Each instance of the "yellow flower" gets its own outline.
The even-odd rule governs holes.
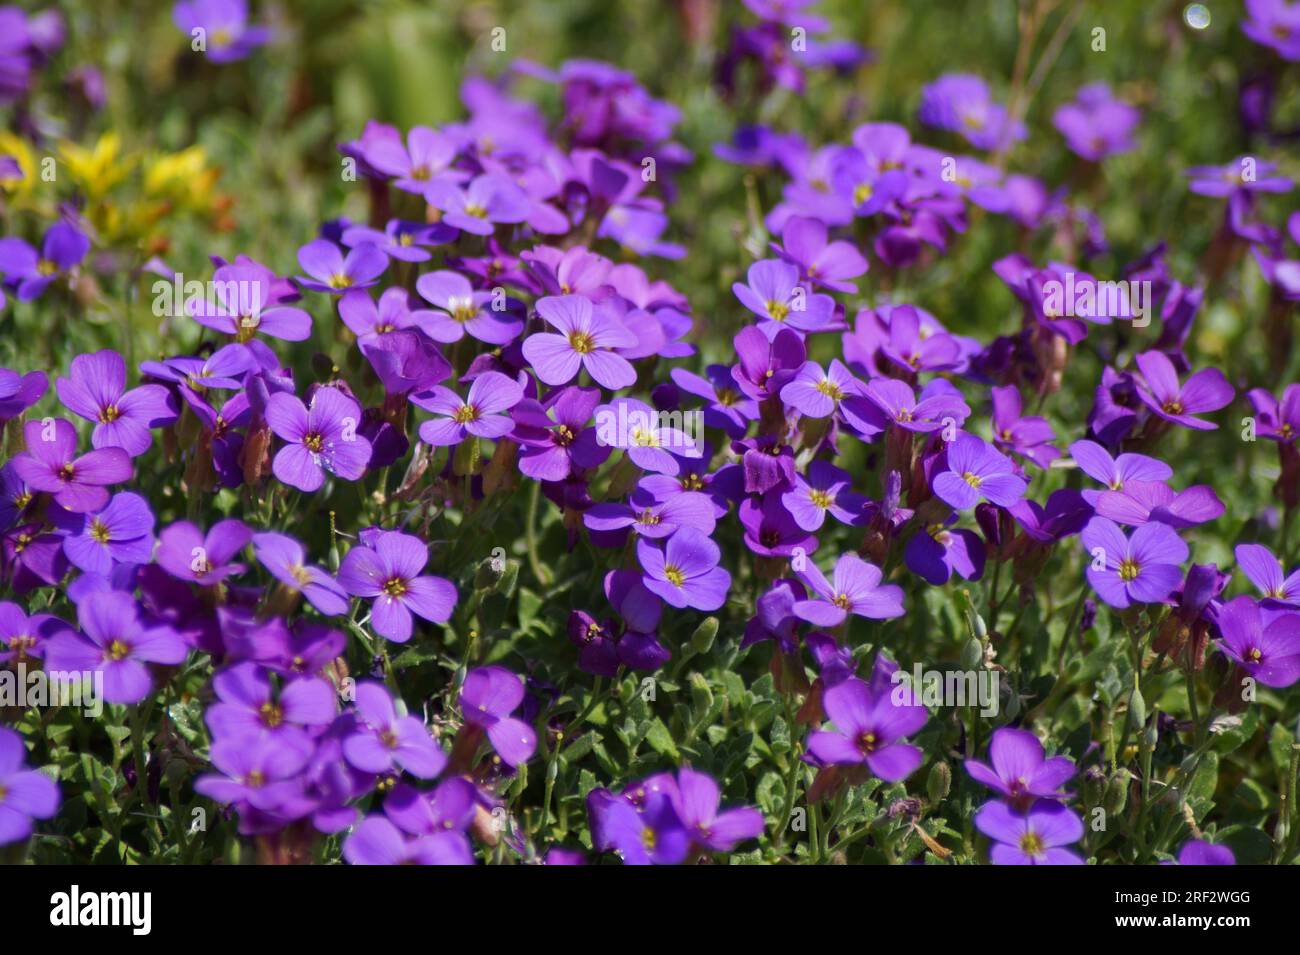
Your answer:
[[[202,147],[195,145],[176,153],[153,157],[147,162],[144,178],[144,192],[148,197],[168,200],[178,208],[201,214],[209,213],[213,207],[213,191],[220,172],[217,168],[208,166],[206,152]]]
[[[99,199],[125,180],[135,162],[134,157],[120,158],[121,148],[120,137],[113,131],[102,135],[91,150],[66,140],[60,143],[61,158],[71,178],[90,199]]]

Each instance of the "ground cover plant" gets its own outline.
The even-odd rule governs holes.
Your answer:
[[[745,2],[302,3],[184,0],[170,7],[107,2],[0,8],[0,426],[0,855],[6,862],[126,864],[1293,864],[1300,856],[1300,572],[1300,386],[1292,331],[1300,294],[1300,212],[1295,211],[1300,3],[1210,4]]]

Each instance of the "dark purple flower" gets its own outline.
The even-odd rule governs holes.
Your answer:
[[[1189,839],[1180,849],[1177,859],[1178,865],[1208,865],[1223,866],[1236,864],[1235,857],[1231,849],[1226,846],[1216,845],[1200,839]],[[1297,58],[1300,58],[1300,38],[1296,42]]]
[[[1052,428],[1043,416],[1022,416],[1022,399],[1019,389],[1014,386],[992,388],[993,411],[992,420],[994,445],[1005,452],[1017,454],[1032,461],[1040,467],[1049,467],[1053,461],[1061,456],[1061,452],[1049,443],[1056,437]]]
[[[1018,809],[1023,810],[1035,799],[1065,799],[1067,795],[1060,787],[1076,774],[1075,762],[1061,755],[1046,760],[1043,747],[1037,736],[1027,730],[1003,727],[994,731],[989,746],[989,758],[991,765],[972,759],[965,760],[965,768],[972,778],[1005,797]]]
[[[678,816],[692,841],[703,848],[715,852],[731,852],[739,842],[760,837],[764,828],[764,820],[761,812],[751,807],[742,807],[719,812],[721,795],[717,784],[711,776],[683,766],[678,772],[673,802]]]
[[[1300,615],[1287,608],[1281,611],[1263,608],[1247,595],[1241,595],[1223,604],[1218,610],[1217,622],[1221,636],[1220,649],[1249,675],[1265,686],[1282,688],[1291,686],[1300,680]]]
[[[7,285],[15,287],[19,301],[29,301],[40,297],[53,282],[80,264],[91,247],[89,238],[68,222],[58,221],[46,233],[39,254],[23,240],[15,238],[0,239],[0,270]]]
[[[956,521],[956,515],[951,515],[942,523],[937,523],[917,531],[909,540],[904,551],[904,561],[909,570],[936,586],[944,585],[955,573],[968,580],[977,580],[982,576],[985,560],[985,546],[982,538],[972,530],[951,528]]]
[[[754,326],[747,326],[734,337],[734,346],[739,362],[730,372],[736,384],[749,398],[760,401],[779,393],[805,363],[806,351],[801,336],[791,329],[781,329],[771,338]]]

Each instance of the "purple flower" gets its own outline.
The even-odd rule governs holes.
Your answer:
[[[26,752],[22,736],[7,727],[0,727],[0,845],[6,845],[26,839],[32,832],[34,819],[50,819],[57,813],[60,801],[59,789],[56,783],[41,771],[25,768]]]
[[[474,291],[468,280],[454,271],[436,271],[420,275],[415,287],[423,298],[435,307],[434,311],[422,313],[431,317],[421,323],[422,330],[436,341],[446,343],[458,341],[467,334],[476,339],[492,345],[505,345],[513,341],[524,328],[523,321],[495,307],[495,295],[489,291]]]
[[[255,809],[273,812],[285,804],[302,799],[301,782],[296,778],[310,759],[311,753],[293,747],[275,736],[263,735],[255,737],[246,736],[216,739],[210,749],[210,760],[217,773],[202,774],[194,783],[195,791],[222,804],[245,804]]]
[[[992,420],[994,445],[1007,452],[1021,455],[1041,467],[1049,467],[1053,461],[1061,456],[1061,452],[1049,443],[1056,437],[1052,428],[1043,416],[1022,416],[1022,399],[1019,389],[1014,386],[992,388],[993,411]]]
[[[733,438],[742,438],[748,428],[748,423],[759,418],[759,407],[753,399],[742,395],[735,386],[731,367],[717,364],[706,367],[707,379],[682,368],[674,368],[671,372],[672,381],[684,392],[704,398],[709,402],[703,413],[705,427],[719,427]]]
[[[860,522],[867,499],[851,491],[851,477],[849,473],[823,460],[815,460],[809,465],[807,477],[796,473],[795,488],[781,494],[781,502],[799,526],[808,531],[815,531],[821,528],[828,512],[843,524],[855,524]]]
[[[443,212],[442,223],[476,235],[488,236],[492,234],[496,223],[513,224],[525,221],[529,216],[531,204],[526,194],[511,179],[495,174],[479,175],[463,190],[455,183],[446,178],[434,179],[427,184],[424,194],[428,203]]]
[[[1113,97],[1109,88],[1104,82],[1084,85],[1077,92],[1075,101],[1059,108],[1054,115],[1053,124],[1065,138],[1070,149],[1085,160],[1097,162],[1109,155],[1128,151],[1133,148],[1133,133],[1141,116],[1135,108]]]
[[[426,126],[413,126],[408,133],[405,148],[395,130],[393,137],[376,137],[365,143],[363,153],[365,161],[381,174],[394,178],[394,183],[398,188],[410,193],[423,194],[433,180],[440,177],[455,178],[458,174],[450,168],[459,152],[452,137]]]
[[[613,391],[635,384],[636,373],[630,363],[612,349],[635,345],[637,340],[615,317],[603,311],[595,311],[590,300],[580,295],[542,297],[536,302],[537,313],[562,334],[537,333],[524,340],[522,347],[524,355],[542,381],[553,386],[568,384],[583,367],[598,384]]]
[[[0,368],[0,426],[19,415],[40,400],[48,389],[48,378],[43,371],[33,371],[24,375],[9,369]]]
[[[341,238],[344,245],[352,247],[368,242],[379,248],[392,259],[405,262],[423,262],[432,259],[432,254],[425,247],[443,243],[459,234],[449,227],[439,224],[429,225],[424,223],[394,219],[389,221],[383,231],[363,226],[352,226],[344,231]]]
[[[1037,737],[1027,730],[1003,727],[994,731],[989,746],[990,765],[973,759],[965,759],[965,768],[972,778],[1010,800],[1014,807],[1022,811],[1035,799],[1065,799],[1068,794],[1061,791],[1061,786],[1076,774],[1075,762],[1062,756],[1045,759],[1043,746]]]
[[[819,599],[797,601],[794,608],[796,616],[817,626],[832,627],[840,625],[852,614],[871,619],[886,619],[903,616],[903,588],[890,584],[881,585],[882,571],[850,551],[837,560],[832,580],[828,581],[819,568],[809,560],[799,576]]]
[[[719,812],[721,794],[716,782],[709,775],[683,766],[678,772],[673,802],[679,819],[693,842],[705,849],[715,852],[730,852],[738,843],[761,836],[764,828],[764,818],[756,808],[744,807]]]
[[[802,274],[809,282],[841,292],[857,293],[857,285],[848,280],[868,272],[868,261],[851,243],[844,241],[828,241],[827,226],[818,219],[792,215],[785,224],[782,234],[783,247],[775,249],[784,259],[798,266]]]
[[[110,574],[115,564],[147,564],[152,558],[154,543],[153,528],[156,519],[144,498],[132,492],[122,492],[113,496],[105,507],[92,514],[67,513],[51,515],[53,522],[64,532],[63,549],[70,562],[84,572],[106,576]]]
[[[160,533],[156,561],[172,576],[204,586],[214,586],[226,578],[244,572],[244,564],[230,562],[250,541],[253,532],[239,520],[229,519],[216,523],[206,535],[195,525],[187,521],[174,522]]]
[[[834,315],[834,302],[829,295],[811,293],[799,283],[799,270],[787,262],[771,259],[753,263],[748,270],[747,284],[733,283],[733,292],[745,307],[761,318],[758,327],[771,340],[783,326],[805,332],[814,332],[824,329],[832,322]]]
[[[256,662],[246,661],[221,670],[212,679],[218,700],[205,711],[205,719],[214,736],[220,738],[257,736],[263,733],[278,736],[285,745],[311,753],[315,748],[307,732],[330,724],[337,714],[337,694],[331,683],[321,677],[306,677],[285,681],[278,694],[274,692],[268,671]]]
[[[495,440],[511,432],[516,424],[506,413],[523,398],[523,389],[517,382],[503,374],[489,371],[475,377],[464,401],[452,390],[442,386],[410,396],[411,403],[440,417],[420,424],[419,431],[421,439],[434,447],[458,444],[470,436]]]
[[[904,552],[904,561],[909,570],[936,586],[944,585],[955,573],[968,580],[978,580],[982,575],[986,556],[984,542],[978,534],[968,529],[950,529],[956,521],[956,515],[951,515],[944,521],[919,530],[909,539]]]
[[[806,351],[801,336],[791,329],[781,329],[771,338],[757,328],[748,325],[734,337],[734,346],[739,362],[731,371],[735,384],[751,399],[760,401],[779,393],[805,363]]]
[[[304,341],[312,335],[312,317],[303,309],[282,304],[284,300],[298,297],[298,292],[267,268],[251,260],[242,259],[235,264],[224,265],[216,270],[211,284],[217,301],[213,303],[197,297],[186,302],[186,312],[201,325],[235,337],[240,342],[248,342],[258,333],[286,341]]]
[[[1137,356],[1136,363],[1143,376],[1138,388],[1138,396],[1155,414],[1168,421],[1198,430],[1213,430],[1219,426],[1193,416],[1222,409],[1232,401],[1234,390],[1218,368],[1206,368],[1193,374],[1180,386],[1176,370],[1168,357],[1163,352],[1149,351]]]
[[[927,710],[917,701],[910,688],[902,685],[875,689],[854,676],[827,688],[822,699],[823,709],[835,727],[833,731],[823,730],[810,734],[807,743],[809,755],[827,765],[864,765],[875,775],[886,782],[899,782],[920,767],[924,757],[921,748],[899,741],[919,731],[928,720]]]
[[[970,408],[956,395],[940,391],[929,386],[923,391],[921,400],[917,400],[911,388],[904,382],[890,378],[875,378],[867,383],[863,397],[849,397],[842,404],[842,415],[848,424],[866,438],[870,438],[893,426],[912,432],[929,433],[940,430],[949,424],[959,426],[970,415]]]
[[[1163,481],[1173,476],[1172,468],[1163,462],[1141,454],[1127,453],[1114,457],[1099,444],[1087,440],[1071,443],[1069,450],[1075,462],[1087,475],[1100,482],[1113,491],[1123,490],[1127,481]],[[1094,505],[1102,492],[1094,490],[1083,490],[1081,494],[1087,503]]]
[[[663,502],[658,502],[650,491],[639,488],[634,490],[627,503],[609,502],[595,504],[583,514],[584,523],[591,531],[608,533],[630,528],[640,536],[653,539],[668,537],[683,527],[691,527],[706,535],[712,534],[716,524],[712,501],[704,494],[697,492],[683,492],[672,495]]]
[[[617,852],[626,865],[674,865],[682,862],[690,850],[690,839],[673,805],[672,796],[666,792],[656,792],[649,795],[639,809],[625,797],[615,796],[605,789],[593,789],[586,798],[591,822],[593,845],[597,850]]]
[[[141,620],[137,604],[130,595],[119,591],[102,591],[88,594],[78,604],[78,619],[82,633],[67,630],[53,636],[46,646],[45,663],[49,670],[103,672],[103,699],[110,703],[139,703],[153,691],[153,679],[147,663],[174,665],[183,662],[189,652],[185,642],[171,627],[164,625],[147,625]]]
[[[1128,539],[1117,524],[1105,517],[1093,517],[1081,532],[1082,544],[1092,558],[1087,571],[1088,579],[1100,597],[1109,605],[1122,609],[1133,603],[1154,603],[1164,600],[1182,581],[1181,563],[1188,558],[1188,547],[1169,526],[1159,523],[1149,523],[1138,527]]]
[[[523,764],[533,755],[536,747],[536,735],[532,727],[512,715],[524,700],[524,685],[518,676],[503,667],[489,666],[475,669],[467,673],[459,697],[460,707],[466,723],[484,730],[495,751],[504,763],[513,768]]]
[[[67,623],[52,614],[38,613],[28,616],[18,604],[8,601],[0,601],[0,647],[0,664],[43,658],[45,642],[58,631],[69,629]]]
[[[39,255],[26,241],[15,238],[0,239],[0,270],[7,285],[15,287],[19,301],[30,301],[40,297],[54,281],[78,265],[90,249],[90,239],[75,227],[59,220],[46,232]]]
[[[342,851],[345,860],[352,865],[455,865],[472,864],[472,855],[466,858],[462,850],[464,837],[461,833],[435,833],[419,836],[405,836],[389,819],[376,815],[367,817],[352,830],[343,842]],[[454,842],[449,841],[448,837],[460,837]]]
[[[1300,17],[1294,4],[1281,0],[1247,0],[1245,5],[1247,16],[1241,25],[1242,30],[1251,40],[1274,50],[1283,58],[1290,61],[1300,61]]]
[[[339,569],[338,581],[348,594],[374,600],[370,619],[374,631],[396,643],[403,643],[410,639],[413,628],[412,613],[434,623],[446,623],[450,618],[457,599],[456,588],[442,577],[421,574],[428,560],[427,547],[418,537],[400,532],[373,529],[362,533],[360,543],[347,552]]]
[[[973,145],[981,149],[997,149],[1027,137],[1024,123],[1012,121],[1005,107],[992,101],[987,85],[980,77],[967,74],[947,74],[923,88],[920,117],[922,123],[962,135]]]
[[[975,827],[994,842],[990,850],[990,860],[997,865],[1082,865],[1085,861],[1076,853],[1063,847],[1077,842],[1085,834],[1082,820],[1073,812],[1056,801],[1037,801],[1025,812],[1018,812],[1005,803],[997,801],[986,803],[974,816]]]
[[[1191,179],[1189,190],[1195,194],[1212,197],[1231,197],[1238,194],[1259,192],[1270,193],[1284,193],[1293,189],[1294,181],[1284,176],[1276,175],[1277,165],[1251,156],[1242,156],[1221,166],[1199,166],[1186,169],[1185,174]]]
[[[345,258],[338,246],[326,239],[316,239],[301,247],[298,253],[299,263],[309,277],[296,279],[301,286],[308,289],[333,294],[341,294],[350,290],[367,288],[375,285],[388,264],[388,259],[381,250],[371,243],[363,243],[349,250]]]
[[[243,388],[240,377],[257,367],[257,358],[247,345],[236,342],[225,346],[212,353],[206,360],[195,357],[180,357],[161,362],[148,361],[140,364],[141,372],[152,377],[181,384],[193,389],[206,389],[211,388],[227,390]]]
[[[76,457],[77,435],[69,421],[60,418],[27,422],[23,428],[27,451],[13,457],[12,464],[15,472],[32,490],[48,492],[59,505],[72,512],[88,512],[100,509],[109,501],[109,495],[106,486],[130,480],[133,475],[132,461],[127,452],[117,447],[103,447]]]
[[[1198,485],[1177,493],[1163,482],[1130,480],[1122,491],[1103,491],[1096,497],[1094,505],[1097,514],[1122,524],[1137,526],[1155,521],[1180,529],[1214,520],[1224,513],[1225,507],[1212,488],[1206,485]]]
[[[643,582],[648,589],[673,607],[680,608],[690,607],[707,612],[719,609],[725,602],[731,582],[731,574],[719,565],[721,551],[712,539],[692,527],[681,527],[666,543],[663,550],[642,537],[637,544],[637,556],[643,571]]]
[[[761,497],[750,497],[743,501],[738,510],[738,517],[745,532],[744,539],[745,545],[754,553],[764,557],[787,556],[797,557],[801,551],[806,555],[817,549],[817,538],[800,526],[783,504],[780,493],[772,492]]]
[[[408,715],[399,716],[389,692],[383,685],[372,681],[364,681],[356,686],[356,709],[362,723],[355,732],[343,739],[342,748],[344,757],[350,765],[361,771],[378,775],[404,771],[418,778],[431,779],[439,775],[447,764],[447,757],[419,718]]]
[[[1282,443],[1294,443],[1300,436],[1300,384],[1291,384],[1284,389],[1280,401],[1264,389],[1253,389],[1248,392],[1248,397],[1256,413],[1257,423],[1257,434],[1262,437]]]
[[[1300,615],[1289,610],[1279,611],[1263,608],[1247,595],[1241,595],[1223,604],[1218,611],[1217,622],[1221,636],[1220,649],[1250,676],[1266,686],[1282,688],[1290,686],[1300,680]]]
[[[358,342],[374,342],[382,336],[401,329],[414,328],[425,330],[425,326],[433,319],[434,313],[427,310],[411,311],[409,295],[405,289],[394,287],[385,290],[380,296],[377,304],[365,290],[354,290],[346,293],[339,299],[338,308],[339,316],[346,326],[357,336]]]
[[[322,568],[306,564],[306,555],[302,545],[289,535],[271,532],[253,534],[252,541],[256,558],[275,578],[292,591],[301,593],[315,609],[325,616],[337,616],[346,613],[349,605],[348,596],[341,586]]]
[[[1225,846],[1217,845],[1198,839],[1189,839],[1180,849],[1177,859],[1178,865],[1206,865],[1223,866],[1236,864],[1235,857],[1231,849]],[[1297,40],[1297,58],[1300,58],[1300,40]]]
[[[832,359],[827,372],[816,361],[807,361],[788,384],[781,389],[780,396],[783,402],[810,418],[823,418],[834,414],[839,407],[841,401],[850,396],[864,394],[865,386],[837,359]]]
[[[265,27],[249,26],[246,0],[182,0],[173,7],[173,19],[176,26],[190,37],[191,43],[202,38],[202,49],[210,61],[217,63],[225,63],[243,59],[255,48],[268,42],[272,33]]]
[[[1287,575],[1281,561],[1267,547],[1257,544],[1243,544],[1237,546],[1233,552],[1242,571],[1261,593],[1265,599],[1292,606],[1300,607],[1300,568]]]
[[[917,308],[903,304],[889,311],[887,336],[880,344],[880,351],[903,371],[910,374],[922,371],[947,371],[961,369],[964,360],[961,344],[955,337],[941,330],[935,331],[926,329]]]
[[[143,454],[153,444],[150,429],[171,424],[178,417],[178,407],[174,396],[163,385],[145,384],[127,392],[125,361],[116,351],[105,350],[94,353],[77,355],[70,364],[70,377],[56,379],[56,388],[60,401],[74,413],[87,420],[97,422],[91,436],[94,448],[119,447],[133,457]]]
[[[512,439],[520,443],[519,469],[525,475],[539,481],[563,481],[576,471],[598,467],[609,455],[611,448],[599,442],[596,429],[586,427],[600,398],[600,389],[568,387],[551,392],[542,404],[526,398],[512,408],[512,416],[517,424]]]
[[[933,492],[941,499],[959,511],[973,507],[982,499],[1000,507],[1010,507],[1022,498],[1027,487],[1026,481],[1017,475],[1010,459],[976,436],[961,432],[946,450],[946,469],[935,474],[932,480]]]
[[[356,480],[363,474],[371,456],[371,443],[357,431],[363,418],[359,404],[336,387],[320,387],[313,395],[309,409],[296,395],[282,391],[271,395],[266,407],[266,421],[273,432],[287,442],[276,454],[271,466],[276,478],[286,484],[306,492],[316,491],[324,484],[326,472],[347,480]]]
[[[671,424],[672,419],[681,420],[681,414],[662,416],[643,402],[630,398],[618,398],[595,409],[597,442],[602,446],[623,449],[638,467],[675,477],[682,469],[681,458],[699,459],[704,452],[690,435]]]

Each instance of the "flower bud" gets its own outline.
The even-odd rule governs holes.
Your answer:
[[[689,646],[694,654],[705,654],[711,649],[719,629],[719,622],[716,617],[710,616],[700,623],[690,638]]]
[[[947,797],[951,787],[952,773],[948,763],[940,761],[934,764],[927,779],[927,794],[931,804],[937,804]]]
[[[974,670],[981,668],[984,656],[984,649],[981,639],[972,636],[964,645],[961,653],[960,662],[963,669]]]
[[[1107,813],[1111,815],[1122,813],[1127,803],[1129,781],[1128,776],[1128,771],[1122,769],[1108,782],[1105,792],[1103,805]]]

